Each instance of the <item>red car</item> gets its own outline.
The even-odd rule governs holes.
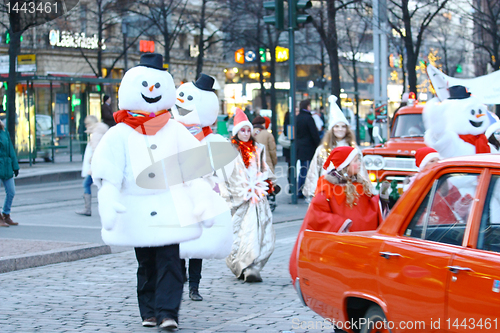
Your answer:
[[[401,182],[408,176],[410,176],[419,171],[415,164],[415,153],[418,149],[426,146],[423,138],[425,130],[422,117],[423,104],[412,106],[406,106],[397,111],[393,119],[390,138],[383,144],[379,144],[372,148],[367,148],[363,150],[364,160],[365,166],[369,174],[370,180],[374,182],[386,180],[390,181],[395,180]]]
[[[298,275],[295,286],[301,300],[309,307],[339,328],[349,332],[500,332],[500,155],[480,154],[474,156],[444,160],[419,175],[409,190],[405,192],[384,222],[374,231],[343,233],[333,233],[304,230],[298,251]]]

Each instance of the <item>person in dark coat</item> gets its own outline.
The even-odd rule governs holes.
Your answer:
[[[5,131],[4,124],[0,120],[0,179],[5,187],[6,195],[0,219],[0,227],[6,227],[18,225],[18,223],[13,221],[10,216],[11,207],[15,193],[15,189],[14,174],[17,178],[19,171],[19,167],[15,150],[10,139],[9,133]]]
[[[116,123],[113,116],[113,112],[111,106],[111,97],[107,95],[104,95],[103,102],[101,109],[101,116],[102,122],[103,122],[111,128],[112,126],[116,125]]]
[[[283,147],[283,155],[285,158],[288,168],[287,176],[288,184],[291,185],[291,178],[292,180],[291,172],[291,160],[290,149],[288,148]],[[288,137],[288,126],[290,123],[289,119],[290,115],[290,111],[287,111],[284,116],[283,129],[283,131],[284,135]],[[290,186],[289,188],[289,193],[290,191]]]
[[[316,149],[320,143],[320,136],[314,120],[311,113],[311,108],[310,99],[301,101],[299,114],[296,118],[296,139],[297,159],[300,160],[301,166],[299,174],[298,187],[298,198],[305,198],[302,192],[302,186],[304,185],[310,162],[314,155]]]

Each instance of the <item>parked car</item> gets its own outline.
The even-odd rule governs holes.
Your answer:
[[[414,155],[419,148],[426,147],[423,138],[425,130],[422,117],[423,105],[418,104],[413,106],[407,106],[400,109],[395,114],[393,119],[390,138],[383,144],[379,144],[371,148],[363,149],[364,161],[367,170],[371,181],[374,183],[386,180],[390,181],[395,180],[401,184],[406,177],[415,174],[418,170],[415,164],[415,159]]]
[[[409,190],[405,192],[384,222],[374,231],[343,233],[333,233],[304,230],[298,250],[298,275],[295,286],[301,300],[314,311],[347,332],[500,332],[500,155],[480,154],[474,156],[444,160],[418,176]]]

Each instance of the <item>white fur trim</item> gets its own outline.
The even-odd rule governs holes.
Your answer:
[[[251,122],[247,121],[243,121],[233,126],[232,132],[233,136],[237,134],[241,128],[245,126],[249,126],[252,131],[253,131],[253,126]]]
[[[357,149],[353,149],[346,159],[342,164],[337,167],[336,166],[336,170],[341,170],[350,164],[353,159],[358,155],[358,153]]]
[[[440,157],[438,153],[429,153],[423,158],[420,164],[419,169],[421,172],[425,167],[425,166],[430,160],[434,158],[438,158]]]
[[[485,133],[486,137],[488,138],[495,132],[500,129],[500,121],[498,121],[489,126]]]

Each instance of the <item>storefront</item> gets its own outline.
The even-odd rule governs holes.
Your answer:
[[[85,131],[84,120],[87,115],[94,115],[100,120],[101,100],[104,93],[110,95],[115,102],[117,98],[119,79],[103,79],[80,77],[46,76],[23,76],[16,86],[16,141],[15,146],[19,160],[28,160],[31,164],[37,157],[42,158],[46,161],[54,161],[55,154],[59,160],[64,161],[80,160],[87,142],[87,135]],[[3,110],[0,114],[0,119],[6,122],[6,92],[8,88],[5,81],[1,90]]]

